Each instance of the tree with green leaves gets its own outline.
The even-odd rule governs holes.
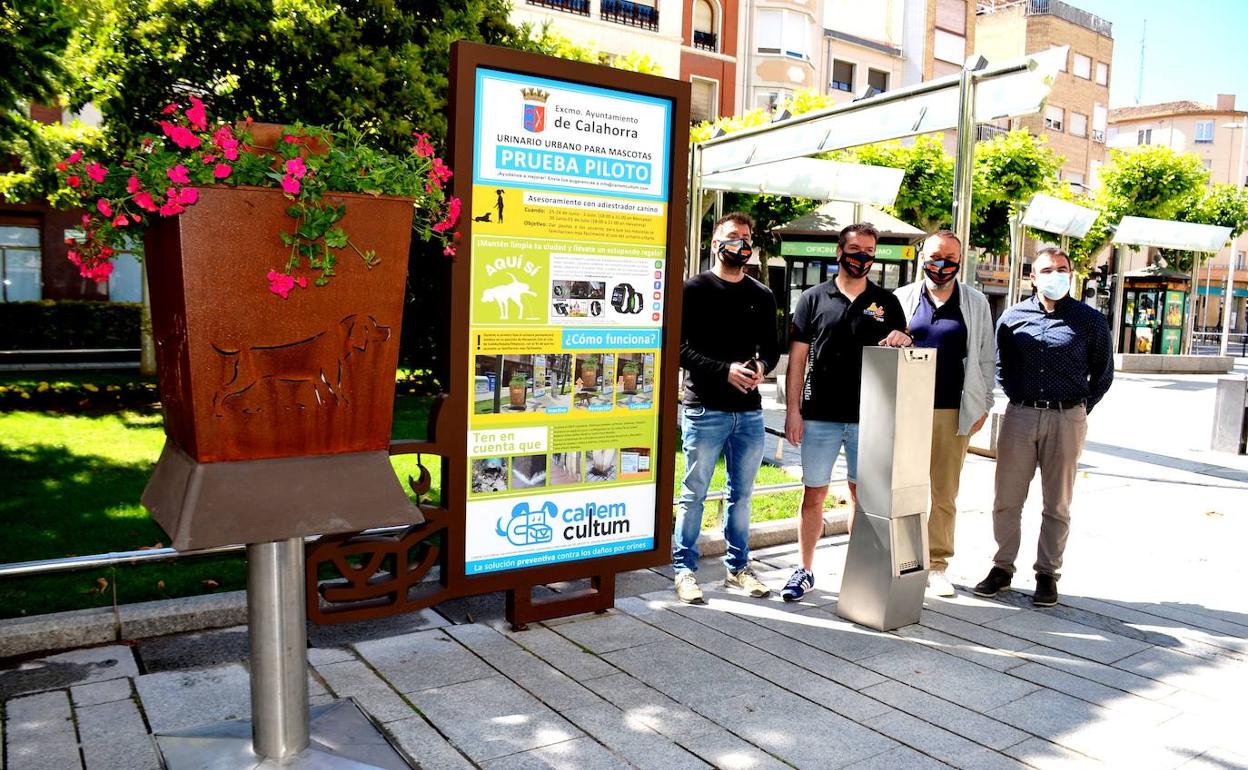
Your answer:
[[[1059,184],[1057,175],[1063,161],[1047,144],[1047,137],[1034,135],[1025,130],[1012,130],[975,145],[971,241],[975,246],[995,254],[1008,253],[1010,219],[1037,193],[1050,191]]]
[[[57,105],[61,89],[67,78],[64,54],[74,19],[64,4],[55,0],[6,0],[0,7],[0,61],[4,62],[5,71],[0,80],[0,146],[21,139],[32,139],[33,124],[26,117],[24,106],[33,102]]]
[[[849,159],[863,164],[903,169],[904,175],[895,203],[890,207],[897,217],[927,232],[948,227],[951,221],[952,195],[954,172],[954,159],[944,150],[941,134],[919,136],[910,144],[893,141],[857,147],[849,152]]]

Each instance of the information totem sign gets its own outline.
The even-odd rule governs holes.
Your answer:
[[[453,555],[466,583],[482,590],[512,589],[509,608],[519,622],[612,605],[614,573],[669,560],[679,357],[679,306],[682,283],[688,135],[688,83],[459,42],[453,48],[452,128],[456,186],[465,211],[453,276],[452,365],[459,370],[442,419],[464,419],[463,466],[451,461],[448,502],[463,499],[463,548]],[[582,608],[555,601],[544,609],[530,595],[535,585],[591,577],[593,586],[578,597]]]
[[[689,83],[460,41],[451,46],[450,135],[455,195],[463,201],[454,254],[448,254],[452,312],[446,321],[451,357],[449,390],[434,404],[426,441],[391,440],[390,453],[441,456],[441,504],[420,504],[425,521],[396,534],[324,536],[308,549],[308,615],[318,623],[351,622],[418,610],[448,599],[505,590],[508,620],[514,625],[613,606],[616,573],[667,563],[670,557],[678,395],[679,333],[688,173]],[[408,481],[420,494],[432,488],[429,474]],[[557,591],[534,591],[556,583]]]

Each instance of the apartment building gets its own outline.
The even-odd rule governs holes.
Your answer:
[[[1106,134],[1108,126],[1109,82],[1113,50],[1112,25],[1107,21],[1059,0],[980,0],[976,19],[975,50],[991,61],[1003,61],[1065,45],[1070,46],[1067,59],[1055,82],[1043,113],[1011,120],[1001,128],[1026,128],[1034,134],[1047,136],[1050,147],[1065,159],[1060,174],[1076,192],[1085,192],[1095,186],[1095,179],[1106,158]]]
[[[691,82],[691,119],[695,122],[736,114],[740,111],[740,101],[737,83],[737,62],[738,40],[741,33],[738,0],[684,0],[679,78]]]
[[[974,47],[974,2],[970,0],[876,0],[867,4],[856,0],[747,0],[743,12],[747,32],[742,41],[742,89],[746,95],[746,109],[781,104],[798,90],[806,89],[828,94],[837,103],[958,72]]]
[[[664,76],[689,81],[692,89],[692,118],[696,122],[739,112],[736,51],[740,32],[738,0],[515,0],[510,17],[512,24],[531,24],[536,30],[546,25],[576,43],[595,47],[607,55],[622,56],[635,52],[647,54],[661,67]]]
[[[1248,184],[1243,175],[1248,174],[1248,160],[1245,156],[1245,143],[1248,139],[1248,111],[1236,108],[1236,95],[1218,94],[1214,105],[1185,101],[1117,108],[1110,111],[1107,141],[1111,149],[1129,151],[1152,145],[1163,145],[1176,151],[1195,154],[1209,171],[1210,184]],[[1245,331],[1245,306],[1248,302],[1248,234],[1244,234],[1200,269],[1194,279],[1197,289],[1197,327],[1220,327],[1228,266],[1233,262],[1236,272],[1232,311],[1234,331]]]

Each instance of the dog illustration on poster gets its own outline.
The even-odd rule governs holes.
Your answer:
[[[509,320],[509,305],[514,304],[517,309],[517,320],[525,320],[523,300],[526,296],[536,298],[536,294],[530,288],[529,284],[519,280],[513,275],[509,274],[511,282],[492,287],[484,290],[481,296],[481,301],[485,303],[495,302],[499,310],[500,320]]]

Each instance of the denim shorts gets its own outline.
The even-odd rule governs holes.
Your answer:
[[[803,473],[802,482],[807,487],[823,487],[829,485],[835,463],[842,446],[845,450],[848,480],[856,483],[858,431],[858,423],[805,420],[803,435],[800,448]]]

